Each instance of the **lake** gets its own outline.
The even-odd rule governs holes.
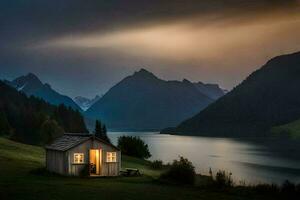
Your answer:
[[[244,140],[224,138],[197,137],[191,136],[179,136],[163,134],[159,134],[155,132],[109,132],[108,134],[115,145],[119,136],[126,135],[138,136],[148,144],[152,156],[149,160],[154,160],[159,159],[166,163],[178,158],[179,155],[187,158],[194,163],[197,173],[208,175],[210,167],[214,174],[220,169],[233,173],[233,178],[237,184],[242,181],[248,184],[267,183],[276,183],[280,184],[287,179],[291,181],[300,183],[300,140],[276,139],[250,139]]]

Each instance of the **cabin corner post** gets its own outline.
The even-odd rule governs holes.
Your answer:
[[[121,169],[122,161],[122,157],[120,149],[118,152],[119,156],[119,158],[118,162],[119,160],[118,165],[118,170],[117,174],[119,177],[120,173],[120,172],[122,168]]]
[[[68,156],[68,152],[64,152],[64,173],[65,175],[69,175],[69,171],[68,168],[69,168],[69,164],[68,159],[69,161]]]

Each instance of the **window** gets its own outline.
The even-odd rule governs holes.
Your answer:
[[[117,161],[116,156],[116,152],[107,152],[107,154],[106,161],[109,162],[117,162],[116,159]]]
[[[74,153],[74,163],[84,163],[84,154],[82,153]]]

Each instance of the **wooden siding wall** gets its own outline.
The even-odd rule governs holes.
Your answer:
[[[101,172],[100,172],[102,176],[118,176],[121,169],[121,152],[110,146],[102,143],[96,140],[94,140],[93,143],[93,148],[98,149],[102,149],[102,161]],[[116,152],[117,154],[117,162],[106,162],[107,159],[106,154],[108,152]]]
[[[97,140],[89,140],[71,149],[66,152],[66,158],[67,166],[66,170],[68,175],[78,176],[79,175],[81,170],[85,167],[85,165],[89,164],[89,150],[92,149],[101,149],[102,151],[100,171],[100,176],[118,176],[121,169],[121,152],[108,145],[102,143]],[[84,153],[84,164],[73,164],[73,157],[74,153]],[[106,160],[106,153],[109,152],[117,152],[117,162],[113,163],[107,163]]]
[[[89,164],[89,152],[91,141],[89,140],[73,148],[66,152],[67,157],[67,161],[68,165],[67,170],[68,174],[74,176],[79,176],[81,171],[83,170],[85,166]],[[84,155],[84,164],[74,164],[74,153],[83,153]]]
[[[46,150],[46,167],[48,171],[54,172],[60,174],[65,174],[66,170],[65,165],[65,159],[64,152],[52,150]]]

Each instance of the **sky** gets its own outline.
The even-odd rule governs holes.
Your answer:
[[[47,82],[56,90],[71,97],[80,96],[92,97],[97,94],[102,95],[111,87],[125,77],[142,68],[149,70],[161,78],[167,80],[181,80],[185,78],[195,82],[218,83],[222,88],[231,89],[274,56],[300,51],[300,0],[159,0],[52,0],[0,0],[0,79],[10,79],[32,72],[39,76],[43,82]]]

